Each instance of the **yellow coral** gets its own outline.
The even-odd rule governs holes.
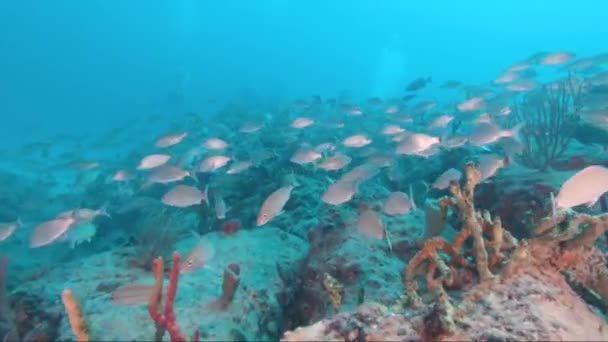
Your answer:
[[[323,285],[326,291],[328,292],[332,306],[335,312],[339,312],[342,303],[342,299],[343,287],[338,281],[329,274],[325,272],[323,281]]]

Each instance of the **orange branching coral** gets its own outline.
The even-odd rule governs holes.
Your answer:
[[[77,341],[90,341],[89,329],[84,318],[79,304],[77,300],[73,295],[71,289],[64,289],[62,293],[62,301],[69,319],[69,322]]]
[[[443,198],[438,201],[442,216],[447,217],[449,209],[458,213],[462,227],[454,242],[453,246],[441,238],[434,238],[426,241],[421,250],[410,261],[404,273],[404,282],[411,305],[417,306],[422,303],[417,291],[416,271],[421,264],[426,263],[426,278],[427,288],[435,293],[437,298],[441,298],[444,285],[451,285],[456,267],[471,266],[462,253],[463,245],[469,237],[473,237],[473,254],[475,258],[475,265],[482,281],[495,279],[490,270],[501,266],[504,259],[501,249],[517,247],[517,242],[509,232],[505,230],[499,217],[492,218],[488,211],[479,212],[475,210],[474,201],[474,192],[480,178],[480,173],[472,163],[468,163],[465,169],[466,181],[462,187],[455,181],[450,184],[449,189],[452,196]],[[447,262],[441,257],[440,252],[447,254],[452,261]],[[488,241],[484,241],[484,236],[488,236]],[[438,270],[439,278],[435,277]]]
[[[447,265],[440,256],[438,252],[443,252],[452,258],[453,263],[460,266],[466,266],[468,263],[464,257],[458,254],[448,242],[441,238],[437,237],[426,241],[423,247],[410,261],[404,273],[404,284],[408,293],[410,304],[413,306],[420,306],[422,303],[421,299],[417,293],[418,285],[415,278],[416,272],[419,266],[425,262],[428,262],[427,271],[427,282],[429,287],[441,287],[441,284],[437,284],[433,277],[436,269],[440,271],[442,280],[441,282],[450,280],[451,271]]]
[[[482,234],[482,228],[477,218],[474,202],[474,190],[481,177],[480,173],[476,168],[473,163],[468,163],[465,168],[466,181],[464,187],[461,187],[458,182],[452,181],[449,187],[450,192],[456,205],[459,210],[460,218],[463,224],[463,230],[469,230],[473,240],[473,246],[476,264],[478,273],[482,281],[493,278],[493,274],[489,271],[488,262],[488,257]]]
[[[599,236],[608,231],[608,214],[604,214],[595,216],[586,214],[579,213],[571,211],[557,213],[555,216],[548,217],[543,219],[533,233],[537,236],[551,236],[560,241],[567,241],[564,247],[567,249],[575,249],[579,247],[592,247]],[[567,222],[567,226],[564,232],[554,230],[563,222]],[[588,228],[581,230],[582,225]]]

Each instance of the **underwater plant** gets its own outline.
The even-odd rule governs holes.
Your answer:
[[[550,166],[560,158],[567,149],[577,127],[578,113],[581,107],[581,100],[583,83],[574,78],[570,74],[568,78],[540,88],[524,96],[522,100],[514,107],[514,119],[519,123],[526,124],[521,133],[521,137],[524,147],[521,157],[521,161],[525,166],[546,172]]]
[[[186,230],[178,225],[175,219],[176,215],[174,215],[170,212],[170,208],[159,206],[158,208],[154,208],[147,210],[141,212],[142,218],[138,220],[132,229],[132,236],[135,241],[135,257],[131,260],[130,264],[144,269],[151,269],[154,259],[158,256],[168,256],[174,245],[180,237],[180,234]]]

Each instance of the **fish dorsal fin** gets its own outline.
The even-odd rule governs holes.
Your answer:
[[[591,207],[595,205],[598,202],[599,198],[599,197],[591,199],[588,203],[586,203],[587,208],[588,207]]]

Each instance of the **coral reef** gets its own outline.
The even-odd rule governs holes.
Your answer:
[[[595,247],[595,243],[608,229],[608,213],[596,216],[568,211],[541,220],[534,232],[534,237],[517,242],[503,226],[499,217],[491,217],[488,212],[475,210],[473,197],[478,173],[474,165],[469,163],[465,168],[466,180],[463,187],[454,181],[449,188],[452,196],[440,199],[440,206],[447,215],[448,209],[456,211],[463,226],[452,245],[441,237],[431,238],[424,243],[421,250],[410,260],[404,272],[404,284],[407,290],[406,301],[396,301],[407,305],[364,304],[354,311],[337,315],[284,334],[283,341],[320,340],[451,340],[607,340],[608,326],[595,311],[607,308],[608,270],[603,254]],[[424,276],[429,296],[418,294],[417,276],[421,271]],[[473,241],[469,248],[465,242],[470,236]]]

